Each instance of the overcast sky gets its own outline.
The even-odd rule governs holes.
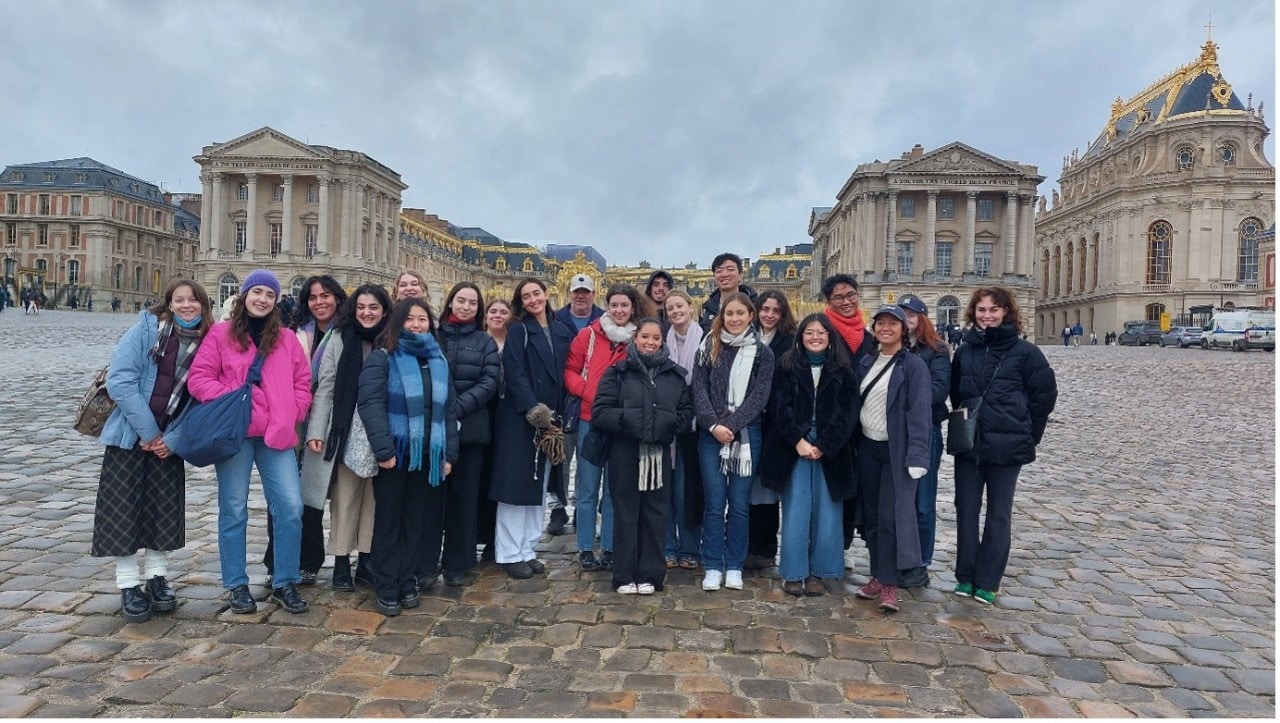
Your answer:
[[[190,159],[205,147],[268,125],[302,141],[361,151],[398,171],[408,186],[402,201],[464,226],[481,226],[507,240],[594,245],[611,263],[705,264],[721,249],[753,257],[776,246],[805,242],[810,208],[829,205],[858,163],[895,158],[918,142],[928,150],[958,140],[997,156],[1040,166],[1045,196],[1056,184],[1063,158],[1101,132],[1115,96],[1127,98],[1199,54],[1210,16],[1224,76],[1240,97],[1266,103],[1268,124],[1275,118],[1275,13],[1272,0],[999,1],[701,2],[697,0],[527,2],[168,1],[4,3],[0,35],[4,66],[0,73],[0,165],[87,156],[175,191],[199,192],[198,166]],[[1274,162],[1274,138],[1265,147]]]

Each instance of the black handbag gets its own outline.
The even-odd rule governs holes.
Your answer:
[[[610,449],[611,436],[593,425],[583,439],[579,453],[580,457],[598,468],[603,468],[608,461]]]
[[[951,411],[948,416],[946,450],[948,454],[954,455],[970,453],[975,449],[979,415],[985,400],[985,394],[995,379],[1003,359],[997,364],[990,381],[978,397],[961,402],[960,407]]]

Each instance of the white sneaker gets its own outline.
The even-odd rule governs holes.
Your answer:
[[[715,591],[721,588],[723,573],[718,570],[707,570],[702,583],[702,589],[705,591]]]
[[[726,572],[725,577],[724,586],[729,589],[742,590],[744,586],[742,575],[742,571],[738,570],[730,570]]]
[[[651,583],[641,583],[636,586],[637,588],[636,592],[640,595],[651,595],[655,593],[655,586]]]
[[[619,594],[637,594],[638,588],[635,583],[628,583],[618,587],[616,591]]]

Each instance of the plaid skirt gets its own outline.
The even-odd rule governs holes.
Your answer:
[[[109,445],[105,449],[96,501],[91,555],[97,557],[116,557],[132,555],[141,549],[168,551],[181,549],[185,544],[185,472],[183,460],[174,454],[164,460],[137,447],[130,450]]]

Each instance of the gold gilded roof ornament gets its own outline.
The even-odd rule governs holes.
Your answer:
[[[1214,98],[1220,106],[1226,107],[1230,101],[1232,96],[1232,87],[1223,79],[1219,77],[1212,87],[1211,91]]]

